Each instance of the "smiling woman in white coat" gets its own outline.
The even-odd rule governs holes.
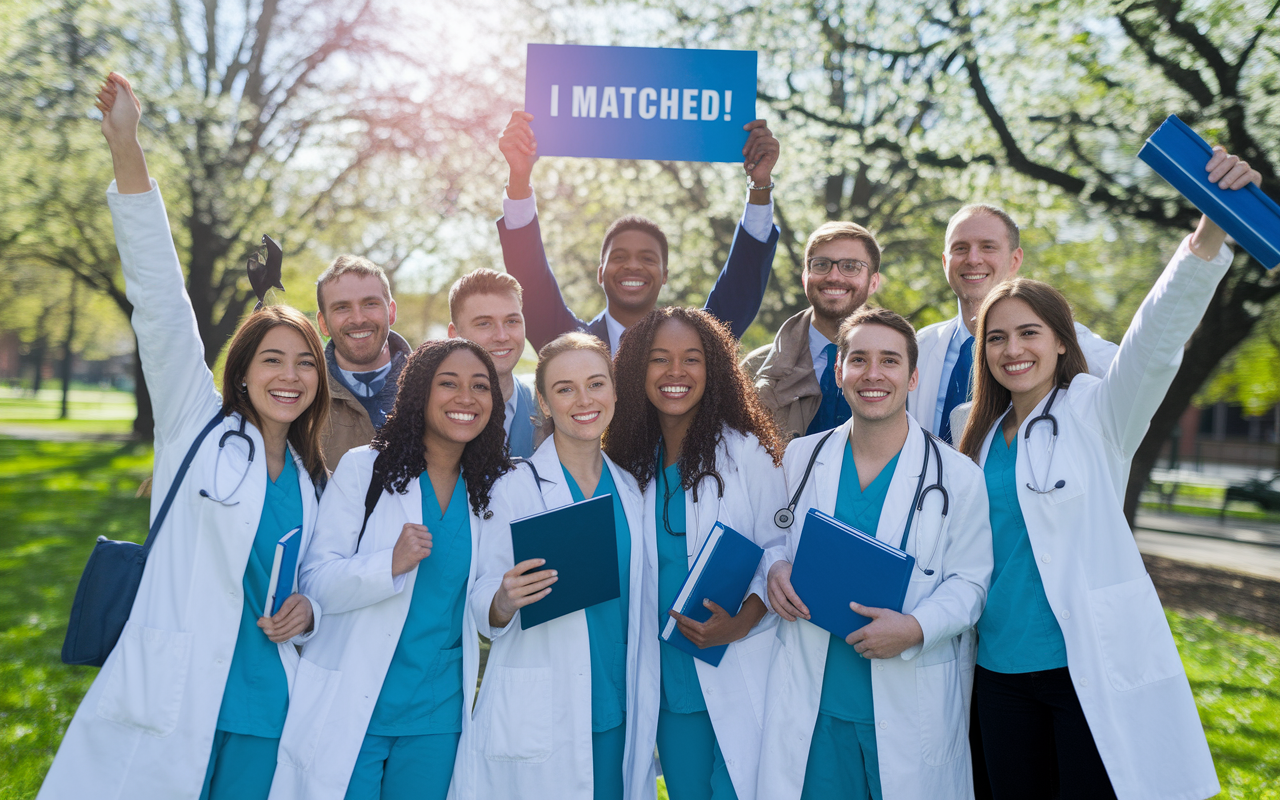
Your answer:
[[[301,585],[327,605],[326,626],[305,649],[295,686],[295,700],[285,724],[271,797],[313,800],[443,800],[466,777],[456,769],[459,738],[467,731],[478,673],[479,647],[475,624],[465,611],[466,597],[475,582],[481,516],[487,513],[491,486],[510,466],[504,445],[503,404],[495,366],[485,350],[468,340],[425,341],[405,363],[391,415],[369,446],[353,449],[342,457],[322,501],[315,541],[301,568]]]
[[[301,548],[308,547],[316,518],[316,482],[325,476],[318,436],[329,402],[321,342],[310,322],[294,309],[274,305],[251,314],[235,334],[228,350],[221,396],[208,368],[158,187],[150,178],[136,132],[141,108],[126,79],[112,72],[98,97],[103,132],[111,148],[116,178],[108,193],[141,362],[153,399],[156,450],[151,513],[154,517],[191,445],[207,429],[157,537],[124,631],[76,713],[41,790],[39,798],[266,798],[298,659],[296,647],[320,619],[319,605],[293,593],[274,617],[263,617],[276,543],[293,528],[301,527]]]
[[[605,451],[643,486],[647,559],[658,567],[658,595],[645,610],[662,626],[689,569],[717,521],[766,548],[780,544],[784,535],[773,522],[775,509],[786,504],[780,466],[782,445],[771,415],[759,401],[745,373],[736,365],[737,343],[721,323],[703,310],[670,308],[653,311],[625,332],[616,359],[619,400],[616,417],[605,437]],[[706,798],[753,800],[764,708],[764,688],[777,618],[766,611],[764,573],[759,569],[736,615],[705,600],[712,617],[704,624],[672,612],[682,634],[700,648],[729,645],[719,665],[714,667],[666,643],[659,644],[661,668],[659,695],[643,701],[660,705],[656,747],[671,800]]]
[[[974,797],[967,732],[970,653],[960,640],[981,615],[992,564],[987,508],[980,469],[923,429],[904,409],[918,379],[915,333],[905,319],[883,308],[857,311],[841,325],[834,369],[853,416],[833,432],[800,438],[789,446],[783,466],[797,517],[785,546],[767,553],[770,603],[782,619],[769,678],[758,796],[779,800],[838,797],[846,800]],[[842,639],[809,622],[809,609],[790,583],[791,565],[803,536],[803,519],[813,507],[915,557],[902,612],[849,605],[871,621]]]
[[[601,453],[600,438],[614,417],[616,400],[612,362],[605,344],[591,335],[569,332],[541,348],[535,382],[538,401],[551,433],[530,459],[494,484],[491,518],[482,523],[478,575],[469,601],[476,626],[493,641],[472,724],[465,744],[478,798],[563,798],[567,800],[640,800],[656,797],[653,733],[657,722],[658,639],[655,617],[645,611],[656,602],[656,573],[646,567],[640,492],[633,478]],[[523,630],[519,611],[555,592],[556,577],[537,557],[513,565],[511,520],[604,495],[612,495],[615,529],[603,533],[617,538],[620,597]]]
[[[1101,380],[1088,374],[1066,299],[1049,285],[1021,279],[997,286],[979,311],[973,406],[959,448],[983,467],[990,498],[995,566],[987,607],[979,624],[973,702],[979,716],[988,771],[995,798],[1041,796],[1137,799],[1202,798],[1218,793],[1218,784],[1190,687],[1155,590],[1122,511],[1131,460],[1180,365],[1183,350],[1232,260],[1222,229],[1203,217],[1196,231],[1185,239],[1136,313],[1108,372]],[[1238,189],[1260,179],[1247,165],[1218,148],[1206,169],[1222,189]],[[1049,785],[1055,763],[1058,786]]]

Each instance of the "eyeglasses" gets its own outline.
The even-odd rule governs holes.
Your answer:
[[[870,265],[862,260],[844,259],[836,261],[823,257],[814,257],[807,260],[807,267],[811,273],[822,276],[831,272],[833,265],[837,267],[842,275],[853,278],[858,276],[865,269],[870,269]]]

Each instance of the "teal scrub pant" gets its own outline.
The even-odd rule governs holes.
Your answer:
[[[724,759],[715,736],[714,728],[706,711],[687,714],[677,713],[660,709],[657,736],[658,753],[670,800],[738,800]]]
[[[624,794],[623,773],[623,763],[625,748],[625,735],[626,727],[625,723],[605,731],[592,733],[593,776],[593,800],[622,800]]]
[[[269,794],[276,766],[279,738],[265,738],[216,730],[209,763],[199,800],[266,800]]]
[[[401,800],[408,797],[417,800],[445,800],[451,781],[460,733],[410,736],[380,736],[366,733],[344,800]]]
[[[849,722],[819,713],[815,724],[807,763],[801,800],[827,800],[832,797],[853,800],[882,800],[878,754],[874,724]]]

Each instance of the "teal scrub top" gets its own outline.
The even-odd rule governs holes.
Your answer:
[[[874,722],[871,661],[860,654],[842,638],[832,634],[828,646],[819,711],[825,715],[849,722],[870,724]],[[846,442],[834,515],[837,519],[875,537],[883,506],[900,454],[896,454],[863,491],[850,443]]]
[[[265,738],[280,738],[288,708],[288,685],[278,648],[256,624],[262,616],[277,544],[284,535],[303,524],[303,506],[297,470],[292,455],[286,452],[284,467],[275,482],[268,478],[262,513],[242,581],[243,607],[234,651],[216,727],[222,731]]]
[[[659,567],[659,630],[663,629],[670,618],[667,614],[688,575],[688,560],[686,538],[685,492],[680,483],[679,461],[663,470],[659,460],[655,509],[657,548]],[[688,714],[707,710],[698,678],[693,657],[664,641],[660,647],[662,692],[659,708],[676,713]],[[667,531],[667,523],[674,534]],[[664,524],[664,504],[666,511]]]
[[[432,534],[431,554],[419,563],[409,610],[366,733],[382,736],[408,736],[461,733],[463,707],[463,653],[462,640],[466,590],[472,556],[470,527],[465,480],[459,476],[446,510],[441,510],[427,472],[419,475],[423,522]]]
[[[631,542],[628,522],[607,463],[603,469],[593,497],[612,496],[618,559],[620,597],[585,608],[589,637],[592,697],[592,732],[603,732],[617,727],[625,722],[627,634]],[[561,465],[575,503],[586,499],[574,479]]]
[[[1018,436],[1009,446],[998,428],[988,450],[984,472],[989,501],[994,563],[991,583],[983,613],[977,625],[978,641],[977,663],[986,669],[1001,673],[1022,673],[1067,667],[1067,657],[1064,637],[1047,599],[1017,495],[1016,462]]]

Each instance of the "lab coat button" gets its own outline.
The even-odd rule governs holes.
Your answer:
[[[1042,556],[1042,562],[1045,563],[1050,563],[1051,559],[1050,555],[1046,554]]]
[[[887,729],[887,722],[882,720],[879,724],[879,726],[882,730]]]
[[[1086,678],[1081,678],[1080,683],[1081,687],[1087,687],[1089,683],[1088,679]]]
[[[1069,610],[1064,610],[1061,615],[1062,619],[1065,620],[1069,619],[1071,615],[1070,614]]]
[[[878,670],[882,672],[884,668],[883,664],[876,664],[877,671]]]

